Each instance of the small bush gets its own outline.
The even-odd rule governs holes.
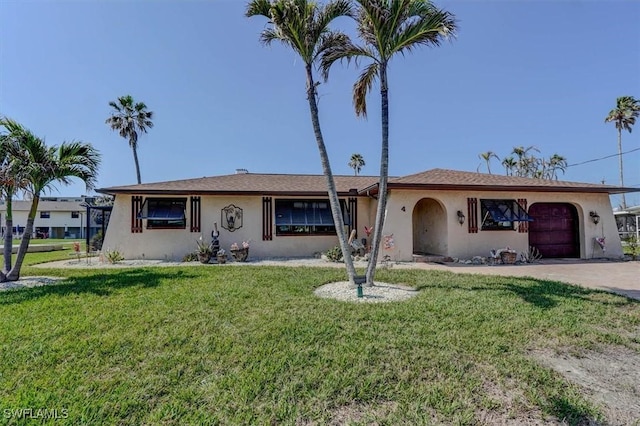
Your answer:
[[[198,259],[198,255],[196,252],[192,252],[187,254],[183,257],[182,262],[190,262],[197,261]]]
[[[527,252],[522,252],[520,253],[521,261],[525,263],[532,263],[537,261],[541,259],[543,257],[542,256],[537,248],[530,246]]]
[[[123,260],[124,260],[124,258],[121,253],[117,250],[105,250],[104,255],[105,259],[111,264],[115,264]]]
[[[336,246],[326,251],[325,255],[329,261],[336,262],[341,262],[343,258],[343,254],[341,249],[340,246]]]
[[[100,229],[90,240],[90,250],[93,250],[98,251],[102,249],[103,241],[104,237],[102,232]]]

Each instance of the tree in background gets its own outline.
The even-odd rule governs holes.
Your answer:
[[[362,168],[362,167],[366,165],[365,161],[361,154],[357,153],[353,153],[355,154],[352,154],[350,160],[348,164],[354,171],[354,175],[358,176],[360,172]]]
[[[15,264],[1,280],[15,281],[19,279],[21,267],[29,245],[40,198],[42,193],[52,188],[55,183],[69,184],[72,178],[78,178],[84,181],[88,190],[93,189],[97,176],[97,172],[100,161],[100,155],[91,145],[80,142],[65,142],[59,146],[47,146],[44,141],[26,129],[22,128],[15,138],[11,140],[6,149],[8,154],[13,160],[15,165],[21,169],[24,177],[24,190],[30,195],[32,200],[25,229],[16,257]]]
[[[615,126],[618,131],[618,149],[620,186],[624,186],[623,160],[622,157],[622,129],[627,130],[630,134],[632,131],[632,127],[640,113],[640,101],[631,96],[623,96],[616,99],[616,107],[610,111],[608,115],[605,119],[605,123],[614,122]],[[622,208],[626,209],[626,203],[625,194],[622,192]]]
[[[502,164],[505,169],[505,175],[510,176],[527,177],[540,179],[557,180],[558,176],[558,171],[565,172],[568,165],[566,158],[558,154],[554,154],[547,159],[543,157],[537,157],[531,152],[541,152],[534,146],[530,146],[526,148],[522,146],[513,147],[511,154],[503,159]],[[491,150],[487,152],[479,154],[479,157],[485,160],[490,174],[489,162],[492,157],[499,159]]]
[[[327,186],[329,200],[335,227],[350,283],[354,285],[355,270],[345,230],[344,221],[335,183],[321,129],[319,118],[317,93],[313,70],[314,65],[326,51],[338,44],[342,44],[347,37],[343,33],[331,30],[329,26],[334,19],[343,16],[351,16],[352,10],[350,2],[345,0],[335,0],[322,5],[306,0],[254,0],[247,4],[246,17],[263,16],[269,20],[268,26],[262,33],[260,38],[263,44],[268,45],[277,41],[292,49],[303,61],[306,73],[306,91],[314,133]]]
[[[106,121],[113,131],[117,131],[121,137],[127,139],[132,150],[136,169],[137,183],[141,185],[141,176],[137,150],[139,133],[147,133],[148,129],[153,128],[153,112],[147,110],[147,106],[142,102],[135,102],[131,95],[127,95],[118,98],[116,103],[112,101],[108,103],[113,109],[110,116]]]
[[[359,5],[356,18],[358,35],[363,45],[356,45],[349,38],[343,43],[333,45],[322,57],[322,68],[326,79],[331,66],[337,61],[347,61],[363,59],[370,61],[354,85],[353,90],[353,101],[357,116],[367,117],[366,97],[377,80],[380,84],[381,102],[381,155],[378,202],[370,260],[366,272],[368,284],[373,285],[378,255],[382,236],[387,200],[387,186],[389,162],[389,108],[388,99],[389,87],[387,75],[388,64],[392,57],[398,54],[403,55],[422,45],[439,46],[442,41],[454,35],[456,28],[455,18],[451,13],[437,8],[427,0],[356,0]]]
[[[485,161],[488,173],[491,174],[490,163],[491,159],[494,158],[500,161],[500,158],[492,151],[486,151],[488,152],[481,153],[479,154],[479,158]],[[478,171],[480,167],[481,166],[478,166]]]

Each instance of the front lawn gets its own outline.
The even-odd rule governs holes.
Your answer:
[[[347,424],[477,424],[484,419],[559,419],[575,425],[602,416],[597,406],[587,400],[582,390],[533,360],[532,350],[572,347],[578,354],[581,349],[613,344],[639,350],[640,304],[622,297],[548,281],[413,270],[380,270],[378,280],[414,285],[421,294],[409,301],[384,304],[353,304],[314,297],[313,289],[324,283],[343,280],[343,271],[335,269],[268,267],[224,267],[206,266],[88,271],[24,269],[27,275],[64,275],[70,278],[62,285],[0,293],[0,407],[9,423],[21,423],[17,416],[7,418],[8,411],[24,408],[65,410],[61,424]]]

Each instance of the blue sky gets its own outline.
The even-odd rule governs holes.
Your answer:
[[[0,0],[0,114],[15,118],[51,144],[74,139],[93,143],[103,155],[98,187],[135,184],[133,158],[127,143],[103,123],[110,113],[108,102],[128,93],[155,112],[155,127],[138,141],[143,183],[232,173],[239,167],[257,173],[322,173],[305,97],[304,67],[293,53],[281,46],[263,47],[257,38],[267,22],[262,18],[244,18],[245,1],[86,1]],[[458,38],[437,48],[420,48],[410,55],[393,59],[390,68],[390,174],[404,175],[435,168],[476,171],[481,162],[477,154],[490,150],[504,158],[514,147],[535,145],[545,157],[558,152],[573,164],[617,154],[616,127],[603,121],[619,95],[640,96],[640,1],[519,1],[449,0],[435,3],[455,14],[459,22]],[[359,71],[337,64],[327,82],[319,86],[321,120],[334,174],[353,174],[347,164],[352,153],[362,153],[367,163],[361,174],[378,174],[380,135],[378,87],[369,98],[369,119],[356,119],[351,102],[351,88]],[[618,184],[617,157],[568,168],[563,180]],[[624,155],[625,185],[640,187],[640,150]],[[623,151],[640,148],[640,122],[633,133],[623,133]],[[79,195],[86,192],[80,182],[52,194]],[[353,22],[343,17],[335,26],[353,34]],[[640,195],[630,194],[627,201],[640,205]],[[503,173],[503,168],[494,160],[492,172]]]

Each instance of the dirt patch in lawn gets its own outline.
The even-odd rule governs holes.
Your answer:
[[[640,425],[640,355],[637,351],[619,346],[609,346],[595,350],[585,350],[579,351],[566,349],[553,351],[549,350],[537,350],[532,352],[532,356],[545,366],[558,372],[569,381],[579,386],[585,390],[585,397],[600,407],[606,419],[606,425]]]

